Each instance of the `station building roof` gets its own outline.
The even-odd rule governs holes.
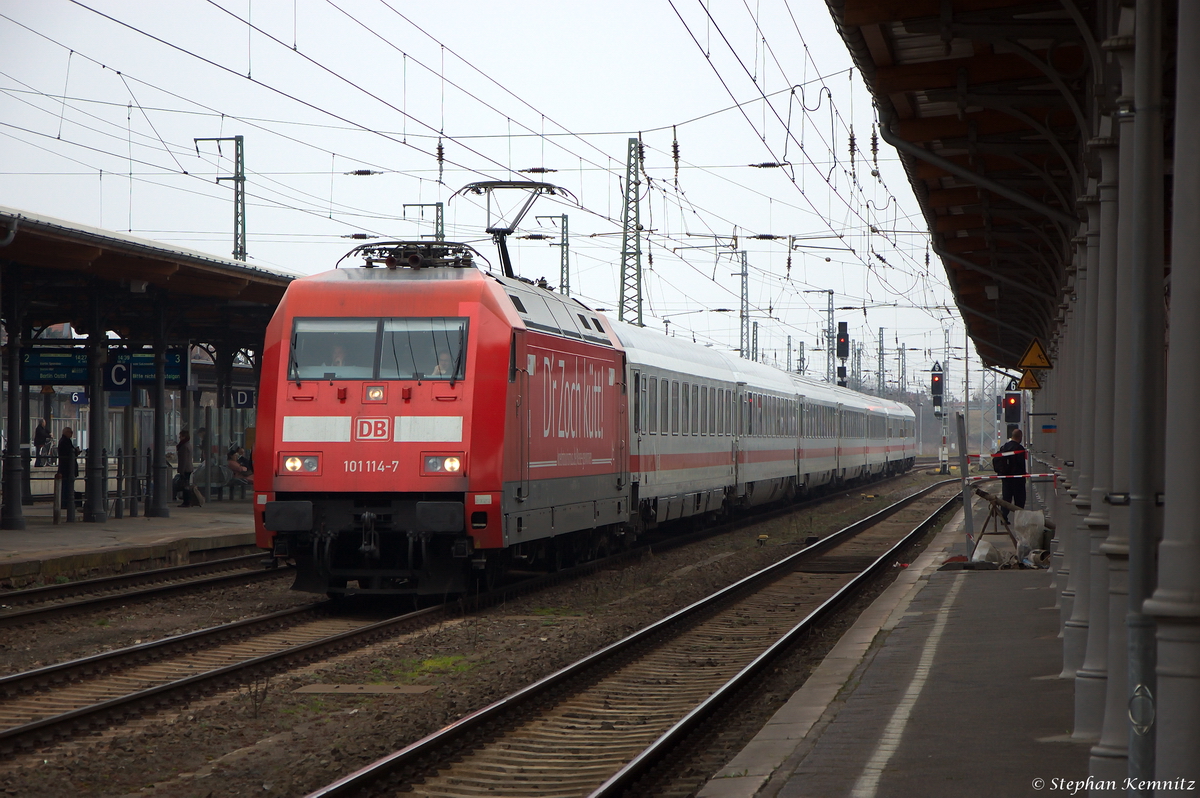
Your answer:
[[[7,315],[11,301],[21,302],[27,325],[35,329],[68,322],[79,332],[89,332],[98,303],[104,328],[119,332],[122,337],[146,343],[152,339],[159,306],[166,308],[169,339],[225,344],[238,348],[261,349],[265,327],[288,285],[297,275],[115,232],[87,226],[0,206],[0,263],[3,267],[4,308]]]
[[[969,333],[987,364],[1014,367],[1035,335],[1048,345],[1071,289],[1071,265],[1085,203],[1095,199],[1099,147],[1111,145],[1112,130],[1104,127],[1114,113],[1121,78],[1107,54],[1132,48],[1132,38],[1113,35],[1119,29],[1117,4],[1088,0],[826,0],[833,18],[875,100],[883,139],[898,149]]]

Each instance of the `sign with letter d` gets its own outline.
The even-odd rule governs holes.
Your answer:
[[[390,426],[391,418],[385,418],[360,417],[355,419],[354,428],[355,432],[354,439],[360,441],[370,441],[391,440]]]

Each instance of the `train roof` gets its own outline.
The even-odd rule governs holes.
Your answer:
[[[769,390],[784,394],[798,394],[808,399],[839,404],[860,409],[899,415],[915,415],[905,404],[857,392],[738,357],[735,353],[719,350],[683,339],[670,337],[658,331],[608,319],[611,328],[626,351],[630,363],[685,373],[703,374],[714,379],[744,383],[758,390]]]
[[[500,285],[528,328],[590,343],[624,348],[629,363],[687,374],[701,374],[716,380],[746,384],[754,390],[768,391],[893,415],[914,416],[913,410],[902,403],[862,393],[742,358],[736,354],[666,335],[659,331],[614,320],[571,297],[551,291],[548,286],[520,279],[504,277],[479,269],[477,264],[467,261],[439,264],[440,268],[342,268],[312,276],[303,280],[385,281],[392,280],[491,280]]]

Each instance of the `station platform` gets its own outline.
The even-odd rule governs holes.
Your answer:
[[[1052,576],[1048,570],[939,570],[949,557],[964,553],[963,513],[960,509],[922,554],[868,608],[803,685],[747,746],[699,791],[699,798],[798,798],[802,796],[908,797],[1017,796],[1070,791],[1087,780],[1090,743],[1071,740],[1074,681],[1060,679],[1062,646]],[[975,530],[987,513],[976,497]],[[985,538],[1000,548],[1008,538],[990,535]]]
[[[23,508],[26,525],[25,530],[0,530],[0,589],[20,588],[68,579],[77,579],[213,560],[258,552],[253,529],[252,498],[207,502],[203,507],[177,508],[175,501],[169,505],[170,517],[111,517],[104,523],[77,522],[54,524],[50,502],[39,502]]]

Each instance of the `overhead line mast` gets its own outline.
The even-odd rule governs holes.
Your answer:
[[[244,153],[244,136],[239,135],[231,137],[194,138],[194,145],[199,156],[199,141],[214,141],[218,143],[218,151],[220,155],[220,141],[233,141],[235,145],[234,175],[216,178],[217,183],[228,180],[233,181],[234,189],[234,239],[233,258],[243,262],[247,260],[246,236],[246,215]]]
[[[642,284],[639,195],[641,182],[639,177],[641,160],[641,141],[637,138],[629,138],[628,143],[623,216],[623,227],[621,261],[621,290],[618,319],[644,327],[642,309]]]
[[[748,289],[748,264],[747,253],[744,249],[739,252],[741,260],[741,270],[738,274],[741,278],[740,305],[740,339],[739,350],[741,357],[747,359],[751,359],[750,320]]]
[[[558,218],[561,222],[561,239],[558,244],[549,244],[560,248],[560,266],[559,293],[570,296],[569,253],[569,242],[568,215],[564,213],[558,217],[548,216],[537,216],[534,220],[553,219]]]

